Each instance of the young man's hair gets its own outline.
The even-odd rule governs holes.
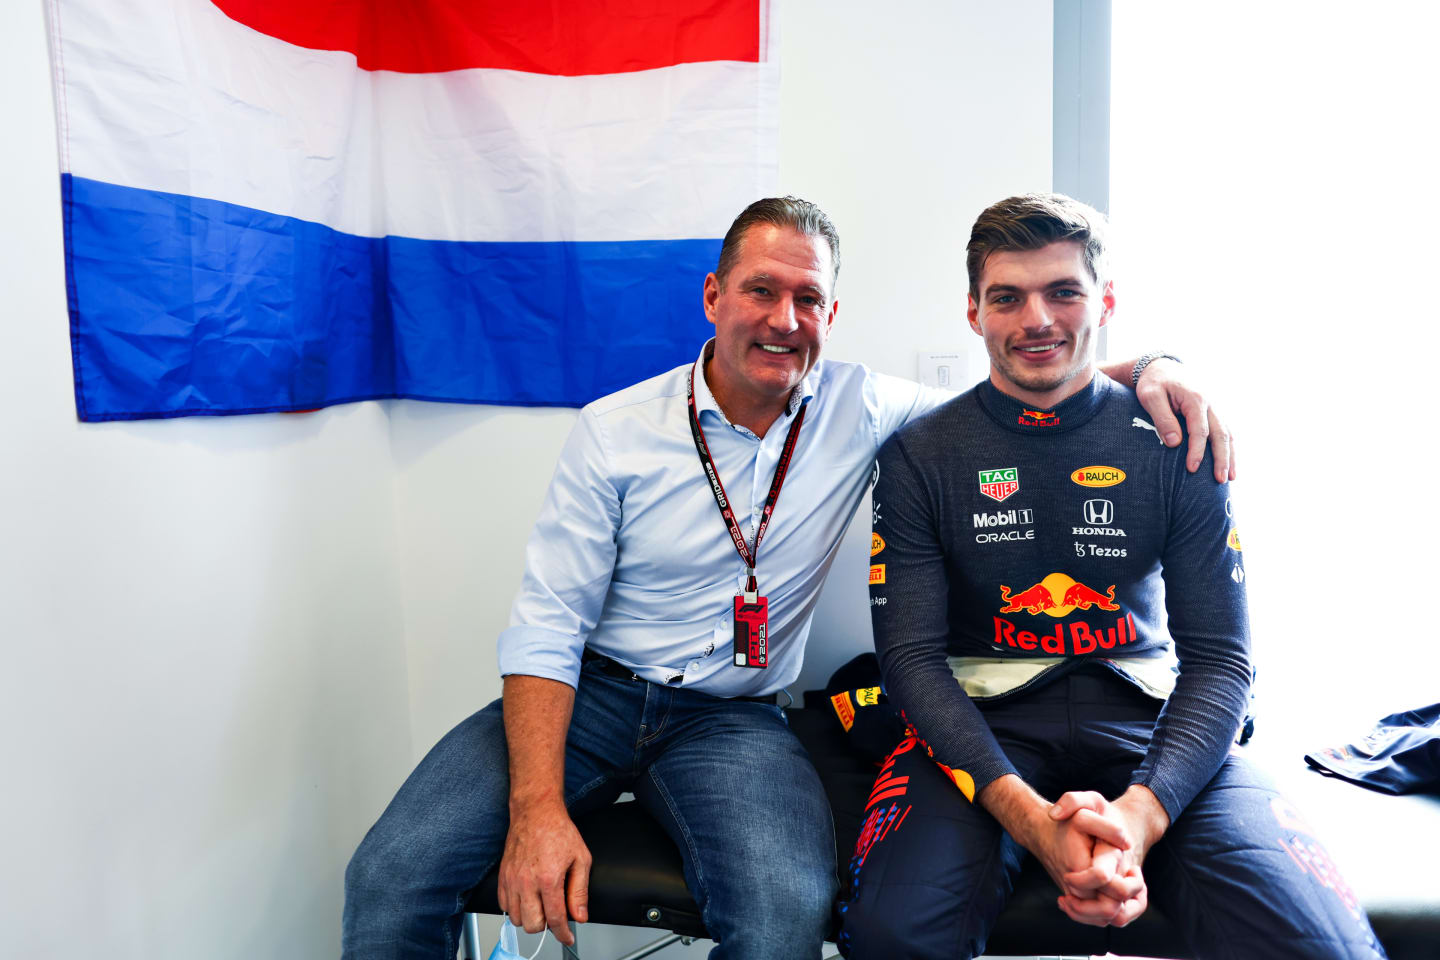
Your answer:
[[[1071,241],[1081,244],[1086,267],[1097,284],[1101,284],[1108,271],[1105,240],[1106,222],[1105,216],[1092,207],[1065,195],[1051,193],[1011,196],[992,205],[982,212],[975,222],[968,243],[966,260],[970,296],[978,299],[982,271],[989,256],[998,251],[1036,251],[1054,242]]]
[[[752,226],[767,224],[793,229],[805,236],[823,238],[827,242],[832,260],[832,288],[837,281],[840,264],[840,253],[838,232],[828,216],[814,203],[792,196],[776,198],[764,198],[748,205],[733,222],[724,238],[715,273],[722,288],[741,254],[741,247],[746,232]]]

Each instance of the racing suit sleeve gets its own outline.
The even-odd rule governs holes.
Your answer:
[[[875,644],[888,697],[918,735],[931,757],[947,768],[969,800],[996,778],[1015,771],[978,709],[954,677],[946,661],[949,628],[947,567],[935,497],[907,458],[901,436],[887,441],[878,457],[878,476],[873,493],[874,540],[870,581],[870,601]]]
[[[608,591],[617,554],[617,538],[621,517],[621,496],[610,476],[602,425],[588,407],[581,414],[565,443],[537,520],[526,547],[524,575],[511,612],[510,626],[499,635],[498,654],[501,675],[523,674],[561,681],[574,688],[578,683],[583,645],[599,618]]]
[[[1159,715],[1146,756],[1130,780],[1148,787],[1164,806],[1172,822],[1217,772],[1228,752],[1245,713],[1252,676],[1249,626],[1240,543],[1231,516],[1231,487],[1214,482],[1212,456],[1208,451],[1200,469],[1190,475],[1181,456],[1175,456],[1168,486],[1168,525],[1162,563],[1169,628],[1180,665],[1175,688]]]

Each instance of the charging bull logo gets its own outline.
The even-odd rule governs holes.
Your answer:
[[[1115,603],[1115,588],[1113,584],[1102,594],[1065,574],[1056,572],[1017,594],[1012,594],[1008,586],[1001,585],[1001,598],[1005,603],[999,613],[1017,613],[1023,611],[1033,615],[1044,613],[1057,618],[1064,617],[1076,609],[1087,611],[1094,607],[1106,611],[1120,610],[1119,604]]]
[[[1039,411],[1022,408],[1017,420],[1018,425],[1037,427],[1051,427],[1060,425],[1060,416],[1054,412]]]
[[[1082,621],[1054,625],[1053,629],[1043,634],[1021,629],[1020,625],[1002,616],[993,617],[995,629],[993,645],[1056,655],[1085,655],[1134,643],[1138,640],[1132,614],[1122,613],[1108,626]],[[1058,571],[1019,593],[1013,593],[1008,586],[1001,585],[1002,614],[1026,613],[1033,616],[1043,613],[1054,618],[1062,618],[1075,611],[1118,611],[1122,608],[1115,601],[1115,585],[1110,585],[1104,594]]]

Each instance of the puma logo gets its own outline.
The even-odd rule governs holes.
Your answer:
[[[1158,441],[1163,442],[1159,435],[1157,428],[1150,423],[1138,417],[1132,418],[1132,426],[1145,429],[1155,433]]]

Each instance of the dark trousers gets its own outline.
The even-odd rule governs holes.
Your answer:
[[[1303,820],[1258,772],[1236,752],[1174,823],[1142,863],[1150,900],[1178,925],[1192,950],[1200,958],[1370,958],[1385,957],[1357,900]],[[851,888],[842,908],[841,952],[852,958],[968,958],[980,954],[1028,853],[977,803],[970,803],[910,736],[901,741],[882,769],[851,864]],[[980,707],[999,743],[1024,779],[1050,800],[1071,789],[1095,790],[1112,799],[1122,793],[1145,754],[1160,704],[1101,666],[1078,671],[1031,692]]]

